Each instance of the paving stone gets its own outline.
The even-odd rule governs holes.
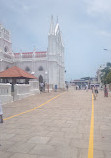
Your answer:
[[[14,155],[9,158],[38,158],[38,156],[36,155],[24,154],[19,153],[15,153]],[[8,157],[7,156],[7,158],[8,158]]]
[[[51,145],[43,145],[39,144],[35,146],[30,152],[30,154],[35,154],[47,156],[55,156],[56,154],[56,147]]]
[[[9,158],[14,154],[10,152],[8,152],[4,151],[6,152],[2,151],[0,151],[0,158]]]
[[[1,124],[0,125],[0,144],[3,146],[0,146],[0,158],[20,158],[18,157],[26,158],[24,157],[31,158],[86,158],[88,155],[89,138],[90,130],[90,126],[92,106],[92,96],[91,91],[87,92],[83,90],[77,91],[70,88],[68,92],[53,100],[47,104],[35,110],[8,120]],[[110,158],[111,156],[111,97],[105,98],[103,96],[103,92],[99,92],[97,99],[94,102],[94,158]],[[3,105],[4,118],[10,116],[20,113],[40,105],[45,102],[49,99],[59,94],[61,92],[45,93],[41,95],[34,95],[22,100],[7,104]]]
[[[50,137],[46,137],[36,136],[37,137],[33,137],[29,139],[28,143],[32,143],[41,144],[47,144],[50,139]]]
[[[24,153],[28,153],[35,145],[36,144],[27,143],[17,142],[17,143],[11,146],[7,151],[12,152]]]

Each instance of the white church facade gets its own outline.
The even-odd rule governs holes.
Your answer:
[[[57,85],[58,88],[64,88],[65,86],[65,76],[64,57],[64,47],[62,39],[61,34],[60,28],[58,23],[55,25],[54,26],[53,18],[52,16],[51,20],[50,29],[48,35],[48,48],[46,51],[40,52],[36,52],[35,50],[32,52],[27,52],[13,53],[12,49],[12,45],[9,32],[1,25],[0,26],[0,72],[9,68],[13,66],[17,66],[22,69],[32,74],[38,78],[39,82],[45,82],[54,86]]]

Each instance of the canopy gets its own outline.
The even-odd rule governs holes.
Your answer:
[[[16,66],[9,68],[8,69],[1,72],[0,73],[0,78],[16,78],[27,79],[25,78],[32,79],[38,79],[36,77],[29,73],[23,70]]]

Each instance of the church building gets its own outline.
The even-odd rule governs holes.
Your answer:
[[[65,86],[65,76],[64,57],[64,47],[61,35],[60,27],[58,21],[55,26],[54,24],[53,17],[51,17],[51,21],[50,28],[48,35],[48,48],[46,51],[36,52],[38,51],[27,52],[13,53],[12,49],[12,45],[10,37],[10,33],[1,25],[0,26],[0,72],[5,70],[13,66],[16,66],[32,74],[38,78],[39,82],[45,82],[48,84],[52,84],[53,86],[57,85],[59,89],[60,88],[64,88]]]

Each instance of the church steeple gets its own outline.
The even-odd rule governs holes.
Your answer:
[[[58,24],[58,15],[57,18],[56,24]]]
[[[51,16],[51,22],[50,27],[49,34],[52,34],[53,36],[54,32],[54,27],[53,16]]]

